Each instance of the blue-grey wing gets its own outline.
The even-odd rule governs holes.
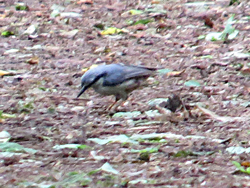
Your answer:
[[[134,78],[146,78],[153,74],[153,71],[147,68],[134,66],[125,66],[124,73],[125,71],[124,76],[126,80]]]
[[[125,80],[125,74],[123,66],[118,64],[112,64],[105,67],[107,68],[106,71],[106,76],[104,78],[103,85],[106,86],[113,86],[123,83]]]
[[[146,78],[152,75],[153,71],[146,68],[133,66],[128,66],[116,64],[111,64],[113,65],[106,66],[106,75],[103,84],[105,86],[112,86],[120,84],[127,80],[132,79]]]

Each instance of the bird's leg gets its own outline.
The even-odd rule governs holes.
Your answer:
[[[119,99],[117,101],[117,97],[115,101],[115,102],[110,105],[109,106],[107,109],[107,111],[110,111],[116,103],[117,103]]]
[[[113,112],[117,111],[117,109],[119,106],[124,104],[125,102],[125,100],[121,99],[121,98],[116,96],[115,102],[108,107],[107,110],[109,111],[113,111]]]
[[[125,103],[125,101],[121,99],[119,99],[113,106],[112,104],[112,109],[111,107],[110,111],[117,111],[117,108]]]

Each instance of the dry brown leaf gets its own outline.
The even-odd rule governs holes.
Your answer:
[[[139,32],[135,34],[134,34],[129,35],[137,38],[141,38],[145,37],[146,33],[144,32]]]
[[[162,2],[158,0],[152,0],[151,3],[152,4],[160,4]]]
[[[93,0],[81,0],[76,3],[78,4],[93,4]]]
[[[139,25],[134,25],[127,28],[129,30],[146,30],[148,27],[142,24],[137,24]]]
[[[0,76],[8,76],[13,75],[13,73],[6,71],[0,70]]]
[[[37,17],[42,17],[43,15],[44,14],[40,11],[36,12],[36,14]]]
[[[246,117],[236,117],[224,116],[220,116],[209,110],[197,105],[197,107],[203,114],[207,115],[213,119],[216,120],[223,122],[228,122],[239,121],[243,121],[250,120],[249,116],[248,118]]]
[[[165,75],[170,76],[180,76],[184,71],[185,73],[185,69],[181,71],[177,71],[169,72]]]
[[[114,157],[112,161],[112,162],[117,163],[122,162],[124,159],[123,155],[121,152],[120,154]]]
[[[250,75],[250,68],[248,67],[244,67],[239,71],[244,75]]]
[[[157,25],[157,29],[163,29],[168,27],[170,26],[165,23],[161,23]]]
[[[39,63],[39,57],[35,57],[37,56],[33,57],[27,60],[26,63],[33,65],[34,65]]]
[[[241,164],[241,166],[248,167],[250,167],[250,161],[243,161]]]
[[[155,120],[164,122],[165,121],[177,122],[182,121],[187,118],[189,117],[187,117],[188,112],[186,111],[185,111],[182,113],[174,113],[172,112],[168,109],[161,107],[157,105],[156,106],[155,108],[162,114],[162,115],[155,117]]]
[[[206,25],[211,28],[213,28],[214,24],[208,16],[205,16],[203,17],[204,21],[205,25]]]

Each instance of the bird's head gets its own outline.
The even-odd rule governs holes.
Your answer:
[[[90,69],[84,73],[84,74],[81,79],[81,89],[78,95],[77,94],[77,98],[81,96],[86,90],[95,84],[98,80],[106,75],[105,71],[102,71],[99,67],[95,67],[97,68]]]

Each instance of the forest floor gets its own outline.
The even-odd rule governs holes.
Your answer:
[[[0,1],[0,73],[1,77],[0,86],[0,187],[160,187],[250,187],[249,168],[250,106],[250,60],[250,2],[246,0],[239,1],[219,0],[193,2],[185,0],[64,0],[45,0],[39,1],[23,0],[23,5],[16,0]],[[124,105],[119,108],[117,113],[112,114],[105,109],[115,100],[112,96],[102,96],[89,89],[77,100],[83,69],[95,64],[122,63],[157,68],[159,73],[154,77],[148,79],[148,86],[133,91]],[[157,104],[156,98],[163,100]]]

